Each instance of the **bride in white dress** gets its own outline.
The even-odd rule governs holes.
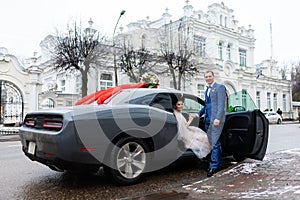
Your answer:
[[[206,157],[210,152],[211,150],[211,146],[208,140],[207,134],[201,129],[197,127],[193,126],[189,126],[193,119],[193,116],[189,115],[189,121],[187,121],[181,112],[183,107],[183,102],[182,100],[178,100],[175,105],[174,114],[177,120],[178,126],[178,140],[181,140],[184,144],[186,149],[191,149],[194,153],[199,159]]]

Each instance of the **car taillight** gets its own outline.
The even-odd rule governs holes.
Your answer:
[[[33,118],[26,118],[25,121],[25,125],[30,127],[34,127],[35,125],[35,119]]]
[[[89,148],[86,147],[79,149],[83,152],[91,152],[96,151],[96,148]]]
[[[63,125],[63,122],[59,120],[57,120],[45,119],[43,123],[43,127],[45,128],[52,129],[61,129]]]

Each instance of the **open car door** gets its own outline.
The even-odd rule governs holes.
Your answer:
[[[220,140],[221,140],[222,152],[224,156],[231,156],[233,155],[236,160],[242,160],[246,158],[251,158],[261,160],[265,157],[268,142],[268,138],[269,126],[268,121],[263,113],[257,108],[252,100],[245,90],[241,92],[232,94],[228,96],[227,102],[227,106],[226,121],[224,125]],[[204,106],[204,101],[199,98],[195,98],[194,96],[184,95],[184,107],[182,113],[188,120],[188,113],[196,113]],[[198,120],[193,120],[190,126],[195,126],[200,128],[204,131],[204,127],[203,116]]]
[[[244,90],[240,93],[233,94],[228,97],[228,108],[230,109],[226,114],[226,120],[221,137],[222,152],[226,155],[233,155],[235,159],[239,160],[243,160],[245,158],[251,158],[261,160],[265,157],[268,141],[269,125],[268,121],[262,112],[258,109],[256,107],[254,103],[248,94]],[[234,109],[238,107],[239,109]],[[240,109],[241,107],[245,109]]]
[[[222,150],[225,155],[233,155],[236,160],[241,160],[247,157],[255,159],[261,160],[265,157],[268,141],[268,121],[260,110],[255,110],[251,111],[247,111],[232,113],[228,113],[226,116],[226,121],[223,130],[221,138]]]

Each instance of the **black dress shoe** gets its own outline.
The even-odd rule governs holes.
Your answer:
[[[211,177],[212,176],[219,171],[218,170],[217,168],[211,168],[208,170],[207,177]]]

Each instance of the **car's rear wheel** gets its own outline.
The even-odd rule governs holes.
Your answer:
[[[277,124],[281,124],[282,123],[281,119],[278,119],[277,122]]]
[[[110,172],[114,180],[118,183],[124,185],[128,185],[136,183],[140,181],[143,177],[146,168],[147,162],[147,156],[148,148],[144,141],[140,139],[132,137],[126,137],[119,140],[114,147],[111,155],[111,159],[112,165],[110,169]]]

